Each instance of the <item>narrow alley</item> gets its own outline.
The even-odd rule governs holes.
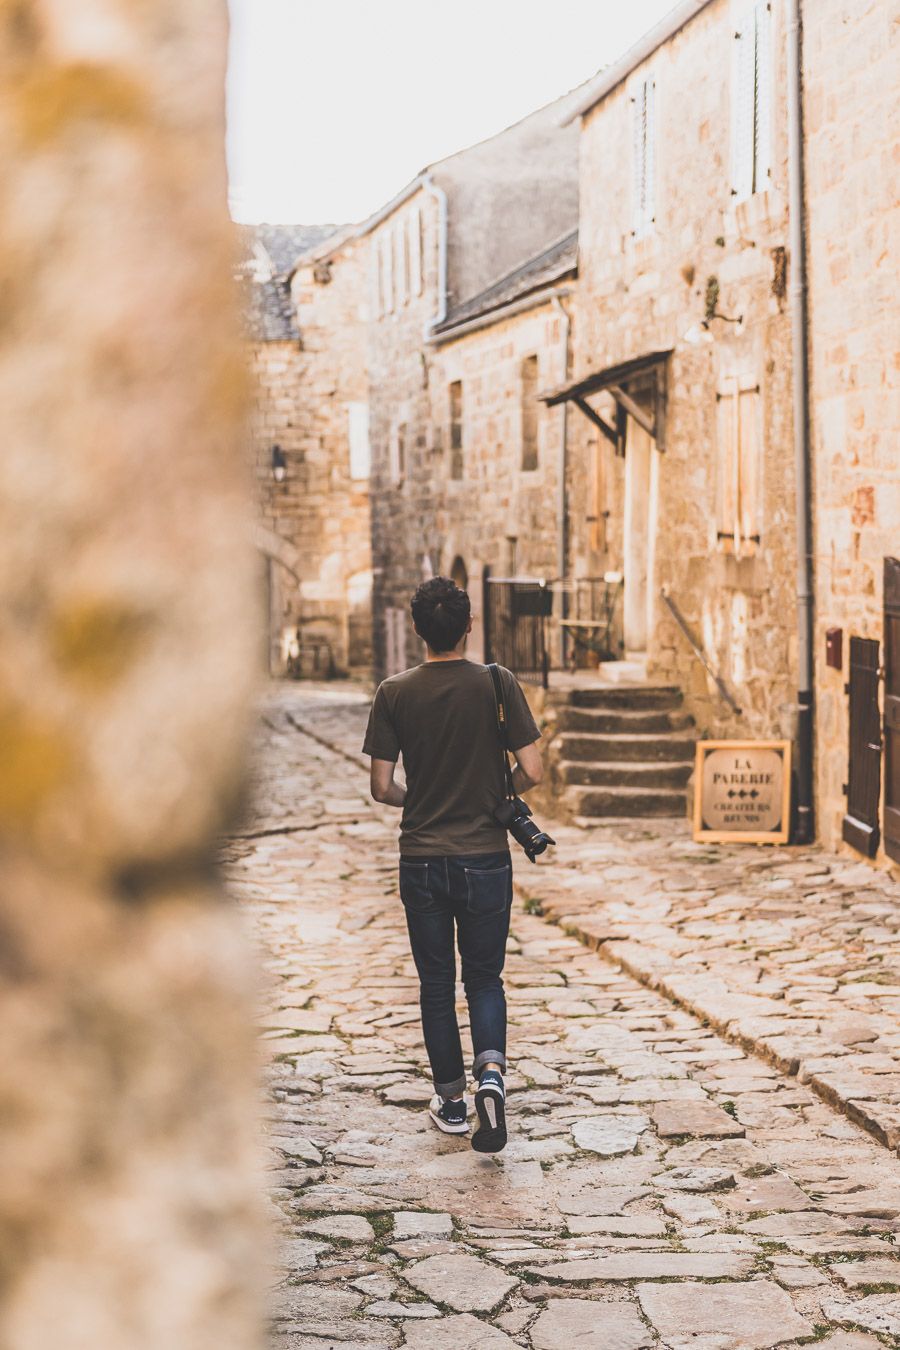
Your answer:
[[[900,1344],[900,1265],[893,1246],[900,1206],[900,1165],[894,1152],[808,1084],[693,1015],[660,975],[666,945],[661,922],[634,933],[656,972],[630,974],[588,947],[590,915],[583,916],[581,939],[541,917],[541,893],[589,894],[592,867],[612,873],[620,928],[628,922],[628,866],[639,854],[634,839],[591,855],[588,837],[564,829],[555,863],[516,874],[529,893],[515,901],[506,980],[511,1012],[510,1143],[503,1154],[487,1158],[431,1127],[425,1110],[430,1090],[420,1032],[417,991],[396,884],[395,813],[371,803],[359,748],[366,696],[351,686],[292,686],[270,692],[255,760],[256,815],[225,848],[231,893],[240,901],[261,948],[265,980],[259,1026],[266,1057],[270,1197],[279,1236],[280,1281],[274,1291],[273,1346],[278,1350],[428,1348],[639,1350],[643,1347],[749,1350],[816,1342],[837,1350]],[[640,850],[662,867],[674,826]],[[687,920],[671,961],[681,958],[692,933]],[[883,1072],[891,1065],[887,1050],[871,1063]],[[733,972],[742,962],[726,949],[724,966]]]

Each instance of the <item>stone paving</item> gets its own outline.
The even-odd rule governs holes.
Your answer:
[[[799,1080],[751,1053],[517,901],[506,977],[511,1010],[510,1145],[493,1159],[430,1127],[415,983],[395,881],[396,813],[370,803],[357,752],[364,709],[358,695],[286,687],[268,698],[256,766],[256,814],[224,849],[230,878],[260,946],[265,977],[259,1032],[267,1054],[269,1186],[278,1235],[279,1274],[273,1290],[274,1350],[472,1349],[640,1350],[644,1347],[740,1350],[817,1342],[837,1350],[900,1344],[900,1264],[893,1247],[900,1207],[900,1165],[894,1155]],[[541,881],[572,861],[534,870]]]

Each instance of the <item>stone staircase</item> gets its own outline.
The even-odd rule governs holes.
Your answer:
[[[548,691],[545,700],[546,735],[550,738],[548,762],[550,790],[556,814],[577,822],[606,817],[681,817],[687,814],[687,784],[693,770],[695,747],[692,719],[681,709],[682,693],[676,686],[641,684],[627,685],[593,685]]]

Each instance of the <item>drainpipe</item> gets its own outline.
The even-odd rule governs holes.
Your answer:
[[[787,0],[787,73],[789,216],[791,266],[790,300],[792,337],[793,413],[796,492],[798,668],[797,777],[797,844],[811,843],[814,837],[813,708],[814,685],[813,654],[813,563],[811,529],[811,469],[809,399],[807,270],[805,215],[802,80],[802,33],[801,0]]]
[[[561,617],[567,617],[568,608],[565,584],[568,544],[567,495],[567,453],[568,403],[565,399],[560,405],[560,431],[558,509],[558,539],[557,570],[561,585],[560,594]],[[562,384],[568,379],[568,359],[571,322],[570,317],[558,295],[553,297],[553,306],[560,318],[563,332],[562,355]],[[565,667],[565,630],[560,629],[560,666]]]
[[[426,321],[424,337],[426,341],[430,340],[434,329],[446,319],[448,304],[448,204],[446,191],[434,182],[429,172],[422,176],[422,186],[425,191],[435,198],[438,208],[438,307],[434,316]]]

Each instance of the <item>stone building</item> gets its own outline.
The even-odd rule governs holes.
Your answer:
[[[409,593],[425,575],[451,571],[471,585],[485,567],[531,566],[555,570],[553,477],[558,456],[548,418],[534,405],[539,383],[563,370],[565,316],[551,307],[554,284],[574,271],[574,238],[578,214],[577,127],[560,123],[573,102],[570,95],[484,142],[430,167],[359,229],[369,251],[368,361],[372,447],[372,528],[374,575],[375,668],[378,674],[402,669],[416,659],[419,649],[408,615]],[[532,448],[524,462],[521,454],[523,381],[527,383]],[[522,551],[514,559],[509,551],[517,539]],[[535,292],[543,290],[542,309],[536,308]]]
[[[582,130],[579,276],[574,325],[574,372],[567,386],[548,399],[551,408],[568,402],[590,435],[584,454],[573,456],[569,494],[572,573],[585,575],[611,568],[624,574],[623,623],[626,652],[652,679],[681,687],[697,726],[709,734],[768,736],[781,734],[794,686],[794,495],[790,447],[791,335],[786,303],[787,205],[783,3],[683,3],[618,63],[602,71],[576,107]],[[716,684],[698,658],[698,648],[720,680]]]
[[[804,71],[810,306],[811,405],[815,503],[815,629],[818,820],[820,837],[831,848],[843,839],[864,854],[900,863],[900,616],[900,571],[884,561],[900,557],[900,379],[898,372],[897,278],[900,255],[900,200],[897,168],[898,68],[895,12],[874,0],[859,0],[851,9],[839,0],[820,0],[804,7]],[[853,754],[846,681],[862,682]],[[843,636],[841,653],[830,643],[831,665],[826,658],[826,635],[830,629]],[[851,672],[851,636],[870,642],[853,653],[858,666]],[[878,666],[885,666],[886,682],[879,697]],[[867,679],[865,665],[876,667]]]
[[[256,539],[264,558],[269,668],[273,673],[328,676],[350,670],[367,670],[371,661],[371,564],[368,491],[368,393],[361,306],[365,290],[363,250],[351,233],[328,226],[309,227],[261,225],[243,230],[248,323],[255,402],[252,437],[259,517]]]

